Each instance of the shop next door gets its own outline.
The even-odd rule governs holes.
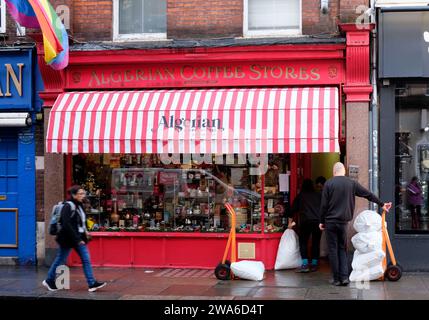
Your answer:
[[[18,143],[16,131],[11,129],[1,129],[0,132],[0,256],[17,256],[18,240]]]

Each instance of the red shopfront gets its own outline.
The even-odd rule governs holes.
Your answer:
[[[314,153],[339,153],[342,140],[340,124],[343,88],[350,87],[346,69],[347,44],[329,44],[259,46],[219,48],[98,51],[71,51],[69,66],[62,75],[62,87],[60,92],[45,93],[45,104],[52,105],[46,132],[46,153],[64,155],[65,188],[74,183],[85,184],[90,195],[98,189],[109,194],[96,209],[108,215],[107,228],[100,219],[94,221],[98,231],[92,232],[93,240],[90,246],[94,266],[173,267],[214,268],[222,256],[228,235],[221,205],[210,197],[216,195],[218,184],[210,181],[209,175],[227,176],[226,184],[262,195],[256,205],[237,200],[244,217],[237,238],[239,259],[253,259],[263,261],[267,269],[273,269],[285,213],[275,205],[294,198],[302,179],[311,176],[311,158]],[[243,179],[256,162],[248,159],[253,155],[257,158],[266,155],[267,170],[278,169],[277,184],[267,184],[265,175]],[[145,211],[146,199],[142,195],[148,186],[152,186],[152,204],[156,188],[156,202],[154,212]],[[184,155],[206,156],[206,160],[183,164]],[[202,205],[178,200],[189,196],[196,198],[209,197]],[[180,155],[180,164],[173,165],[173,154]],[[171,202],[167,198],[168,190],[175,190]],[[233,159],[230,165],[219,164],[221,160]],[[69,261],[73,265],[80,263],[75,255]],[[248,180],[248,187],[232,180]],[[188,219],[186,215],[190,206],[194,218]],[[110,217],[121,211],[119,222]],[[363,94],[355,85],[352,94]],[[91,177],[83,168],[92,166]],[[247,159],[239,165],[240,154]],[[195,217],[209,215],[201,221]],[[200,178],[195,188],[195,179],[199,174]],[[168,165],[161,161],[167,159],[171,160]],[[167,177],[174,178],[170,186]],[[162,186],[162,192],[158,192],[158,185]],[[184,212],[183,221],[178,218]]]

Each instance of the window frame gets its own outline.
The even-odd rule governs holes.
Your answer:
[[[5,0],[0,0],[1,11],[0,13],[1,17],[0,28],[0,33],[2,34],[6,33],[6,24],[7,26],[6,19],[6,9],[7,11]]]
[[[299,0],[299,29],[276,29],[254,30],[248,30],[248,23],[249,19],[248,14],[248,0],[244,0],[243,7],[243,37],[270,37],[293,36],[302,36],[302,0]]]
[[[130,41],[153,40],[167,40],[167,32],[163,33],[141,33],[123,34],[119,34],[119,0],[113,0],[113,41]],[[166,14],[167,16],[167,11]]]

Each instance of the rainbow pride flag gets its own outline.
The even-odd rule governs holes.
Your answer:
[[[19,0],[6,0],[10,15],[22,26],[30,28],[40,28],[39,23],[36,16],[34,11],[27,1]]]
[[[21,26],[32,28],[40,28],[43,35],[45,58],[45,62],[55,70],[59,70],[64,68],[68,65],[69,53],[68,38],[67,33],[63,24],[48,0],[6,0],[11,15]]]

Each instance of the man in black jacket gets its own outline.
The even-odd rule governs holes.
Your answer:
[[[384,203],[376,196],[357,182],[345,176],[345,167],[341,162],[334,163],[333,172],[334,177],[328,180],[324,186],[320,211],[320,230],[326,229],[330,263],[333,276],[332,284],[337,286],[349,284],[348,275],[347,246],[347,228],[348,222],[352,220],[355,207],[355,196],[362,197],[377,204],[387,211],[391,208],[391,203]]]
[[[87,192],[79,186],[72,186],[69,190],[70,199],[63,205],[60,218],[61,228],[56,238],[59,245],[57,256],[49,270],[47,278],[42,284],[50,291],[58,291],[55,280],[57,267],[65,264],[68,257],[73,248],[78,253],[81,259],[84,273],[87,281],[89,292],[93,292],[105,286],[107,282],[99,282],[94,278],[88,249],[86,245],[88,241],[86,226],[86,218],[82,203]]]

